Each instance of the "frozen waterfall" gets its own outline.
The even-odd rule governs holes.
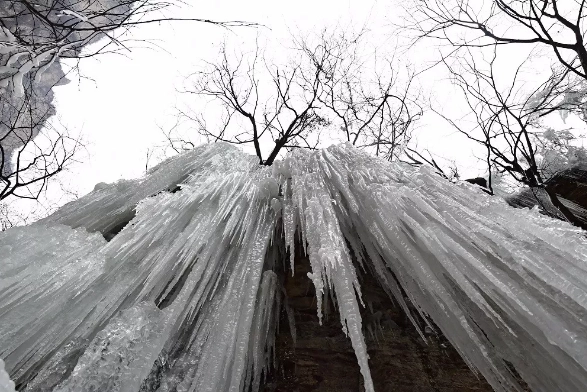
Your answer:
[[[473,369],[478,369],[496,391],[522,390],[511,366],[534,391],[587,391],[587,241],[582,232],[566,223],[544,217],[536,211],[516,209],[468,184],[451,184],[424,167],[417,169],[376,159],[344,144],[317,151],[297,150],[271,167],[258,166],[257,159],[230,145],[219,143],[200,147],[170,159],[149,171],[145,178],[97,186],[94,191],[39,222],[0,233],[0,359],[0,391],[60,391],[258,391],[275,360],[273,348],[283,297],[275,266],[293,265],[294,246],[303,246],[312,266],[311,279],[316,288],[319,318],[325,294],[334,293],[343,329],[352,343],[367,391],[374,391],[359,308],[363,307],[358,269],[369,271],[412,318],[413,307],[434,328],[438,327]]]

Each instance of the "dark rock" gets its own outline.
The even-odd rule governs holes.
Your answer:
[[[485,178],[481,177],[475,177],[477,178],[466,179],[465,181],[470,183],[478,185],[484,188],[487,188],[487,181]]]
[[[587,165],[583,164],[568,169],[558,173],[546,181],[545,186],[548,191],[556,194],[565,207],[581,222],[587,224]],[[511,206],[519,208],[531,208],[537,205],[541,207],[542,212],[555,218],[564,219],[563,215],[556,211],[556,207],[550,205],[549,199],[541,189],[533,189],[527,188],[510,197],[505,199]]]
[[[448,391],[479,391],[488,392],[493,390],[482,377],[474,374],[442,335],[430,329],[425,343],[399,306],[395,305],[370,274],[361,277],[361,288],[366,308],[362,309],[363,326],[370,358],[369,364],[376,391],[417,392]],[[280,322],[280,329],[276,339],[277,369],[273,371],[263,390],[267,392],[299,392],[322,391],[353,392],[364,391],[363,380],[350,340],[343,333],[339,315],[330,299],[324,307],[325,316],[321,327],[318,322],[314,287],[306,273],[311,271],[308,258],[299,256],[296,261],[294,277],[290,272],[283,274],[285,290],[288,296],[288,302],[294,313],[296,334],[295,346],[290,332],[285,311]]]

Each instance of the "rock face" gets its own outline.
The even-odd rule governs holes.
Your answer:
[[[568,202],[566,203],[571,210],[579,219],[585,223],[587,223],[587,164],[571,168],[552,177],[548,182],[547,187],[563,198]]]
[[[401,309],[394,304],[369,274],[363,274],[361,281],[361,289],[366,307],[362,313],[364,331],[369,349],[370,367],[376,391],[417,392],[448,391],[493,391],[481,375],[475,375],[467,366],[458,354],[440,333],[426,329],[427,344],[421,337]],[[277,392],[294,391],[299,392],[322,391],[353,392],[364,391],[363,382],[350,340],[343,333],[338,312],[329,300],[324,310],[327,315],[321,327],[318,322],[314,286],[306,274],[311,271],[308,259],[298,254],[293,278],[290,272],[284,273],[284,286],[290,311],[294,314],[296,342],[293,341],[286,312],[282,316],[276,342],[277,368],[270,376],[264,388],[264,392]]]
[[[587,164],[583,164],[572,167],[557,174],[551,178],[546,183],[546,188],[556,194],[564,205],[582,222],[587,224]],[[561,218],[560,214],[553,205],[549,211],[549,198],[539,189],[525,189],[505,200],[514,207],[523,208],[531,208],[538,204],[551,216]]]
[[[587,164],[583,165],[570,168],[552,177],[548,182],[548,187],[550,188],[558,194],[566,196],[565,198],[578,204],[584,204],[587,208]]]

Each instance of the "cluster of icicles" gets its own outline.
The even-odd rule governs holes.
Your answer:
[[[409,315],[408,300],[433,329],[438,327],[473,369],[478,369],[496,391],[522,390],[511,366],[534,391],[586,391],[587,383],[587,241],[569,224],[545,218],[536,211],[511,209],[502,199],[486,195],[471,184],[450,184],[426,168],[414,169],[372,158],[346,144],[317,151],[296,151],[272,167],[261,167],[254,158],[227,144],[202,146],[154,167],[143,179],[98,185],[92,193],[61,208],[57,213],[28,227],[14,228],[0,234],[0,356],[5,362],[6,373],[0,364],[0,390],[14,388],[6,372],[21,391],[258,391],[274,359],[273,344],[281,308],[282,293],[275,266],[285,263],[295,244],[303,244],[310,260],[320,316],[323,293],[330,291],[335,295],[343,329],[352,342],[367,391],[374,391],[360,314],[361,294],[357,268],[370,272]]]

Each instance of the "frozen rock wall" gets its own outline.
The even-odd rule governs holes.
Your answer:
[[[335,301],[342,329],[351,343],[366,391],[375,391],[365,337],[374,326],[364,321],[360,310],[369,305],[358,278],[367,272],[399,304],[424,340],[438,327],[471,368],[478,369],[495,391],[521,390],[519,379],[512,369],[535,391],[584,391],[587,387],[587,243],[583,234],[569,224],[542,216],[536,211],[512,209],[502,199],[492,198],[469,184],[450,184],[424,168],[418,170],[376,159],[344,144],[317,151],[297,151],[269,168],[256,165],[256,159],[231,146],[220,143],[201,147],[162,163],[142,179],[98,186],[92,193],[63,207],[57,213],[29,227],[10,229],[0,235],[0,355],[19,390],[203,391],[243,391],[260,388],[273,360],[275,333],[283,296],[282,280],[273,271],[295,268],[296,243],[308,255],[311,272],[307,273],[315,288],[318,318],[322,319],[326,296]]]

